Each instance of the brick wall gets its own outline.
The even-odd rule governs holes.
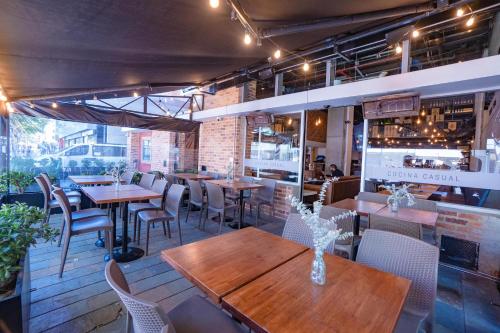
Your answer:
[[[219,91],[214,95],[210,95],[206,94],[204,98],[204,109],[208,109],[220,107],[232,104],[236,104],[240,102],[239,98],[240,90],[238,87],[233,87]]]
[[[140,147],[141,141],[140,132],[136,132],[130,131],[132,132],[128,132],[127,139],[127,162],[130,167],[138,167],[134,164],[138,164],[140,160]]]
[[[474,213],[465,208],[438,208],[439,216],[437,226],[437,236],[446,235],[457,238],[476,242],[480,244],[479,255],[479,271],[500,279],[500,243],[498,240],[500,233],[500,217],[491,215]]]

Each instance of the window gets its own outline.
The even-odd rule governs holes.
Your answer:
[[[151,140],[147,139],[146,139],[142,141],[142,161],[151,161]]]
[[[107,157],[125,157],[126,155],[126,147],[117,146],[95,145],[93,147],[93,154],[94,156]]]
[[[80,156],[87,155],[89,150],[89,146],[87,145],[82,145],[70,149],[65,152],[64,155],[67,156]]]

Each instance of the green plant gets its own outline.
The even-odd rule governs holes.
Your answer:
[[[17,202],[13,204],[4,204],[0,210],[0,293],[5,292],[10,285],[16,280],[17,273],[20,269],[19,262],[21,258],[25,255],[29,246],[37,244],[37,237],[49,241],[53,240],[59,231],[42,222],[45,216],[44,212],[41,209],[22,203]]]
[[[88,169],[92,165],[93,161],[94,160],[89,158],[85,158],[83,159],[82,159],[81,163],[82,167]]]
[[[14,170],[22,172],[33,172],[35,161],[34,159],[15,156],[11,158],[10,162],[10,166],[11,170]]]
[[[142,173],[138,172],[134,172],[134,174],[132,178],[132,184],[139,184],[140,181],[142,177]]]
[[[69,160],[68,163],[68,167],[72,169],[77,167],[78,163],[76,160]]]
[[[1,175],[0,182],[0,189],[7,191],[7,179],[11,180],[10,181],[10,185],[14,187],[16,192],[20,194],[24,193],[25,189],[34,182],[34,178],[33,174],[19,171],[11,171],[9,177],[5,174]]]
[[[94,159],[93,162],[95,166],[96,167],[100,169],[103,168],[105,168],[106,163],[105,162],[103,159]]]

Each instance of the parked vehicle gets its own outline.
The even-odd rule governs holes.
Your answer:
[[[63,169],[70,168],[75,168],[75,166],[82,166],[90,161],[99,159],[103,160],[107,163],[111,162],[116,163],[126,158],[127,152],[126,145],[112,144],[78,144],[53,155],[47,155],[40,157],[37,161],[38,163],[45,159],[60,159],[62,163],[61,166]]]

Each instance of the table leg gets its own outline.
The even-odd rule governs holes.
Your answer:
[[[353,233],[355,236],[359,236],[360,228],[360,215],[358,214],[357,213],[354,220]]]
[[[250,224],[244,223],[244,201],[243,203],[244,195],[244,190],[240,190],[239,197],[240,210],[239,214],[240,222],[239,224],[237,223],[230,224],[229,226],[234,229],[238,229],[241,225],[241,228],[245,228],[251,226]]]
[[[122,236],[121,247],[113,250],[113,258],[118,262],[129,262],[140,258],[144,255],[144,251],[142,249],[134,247],[128,247],[128,202],[124,202],[124,208],[122,216]]]

